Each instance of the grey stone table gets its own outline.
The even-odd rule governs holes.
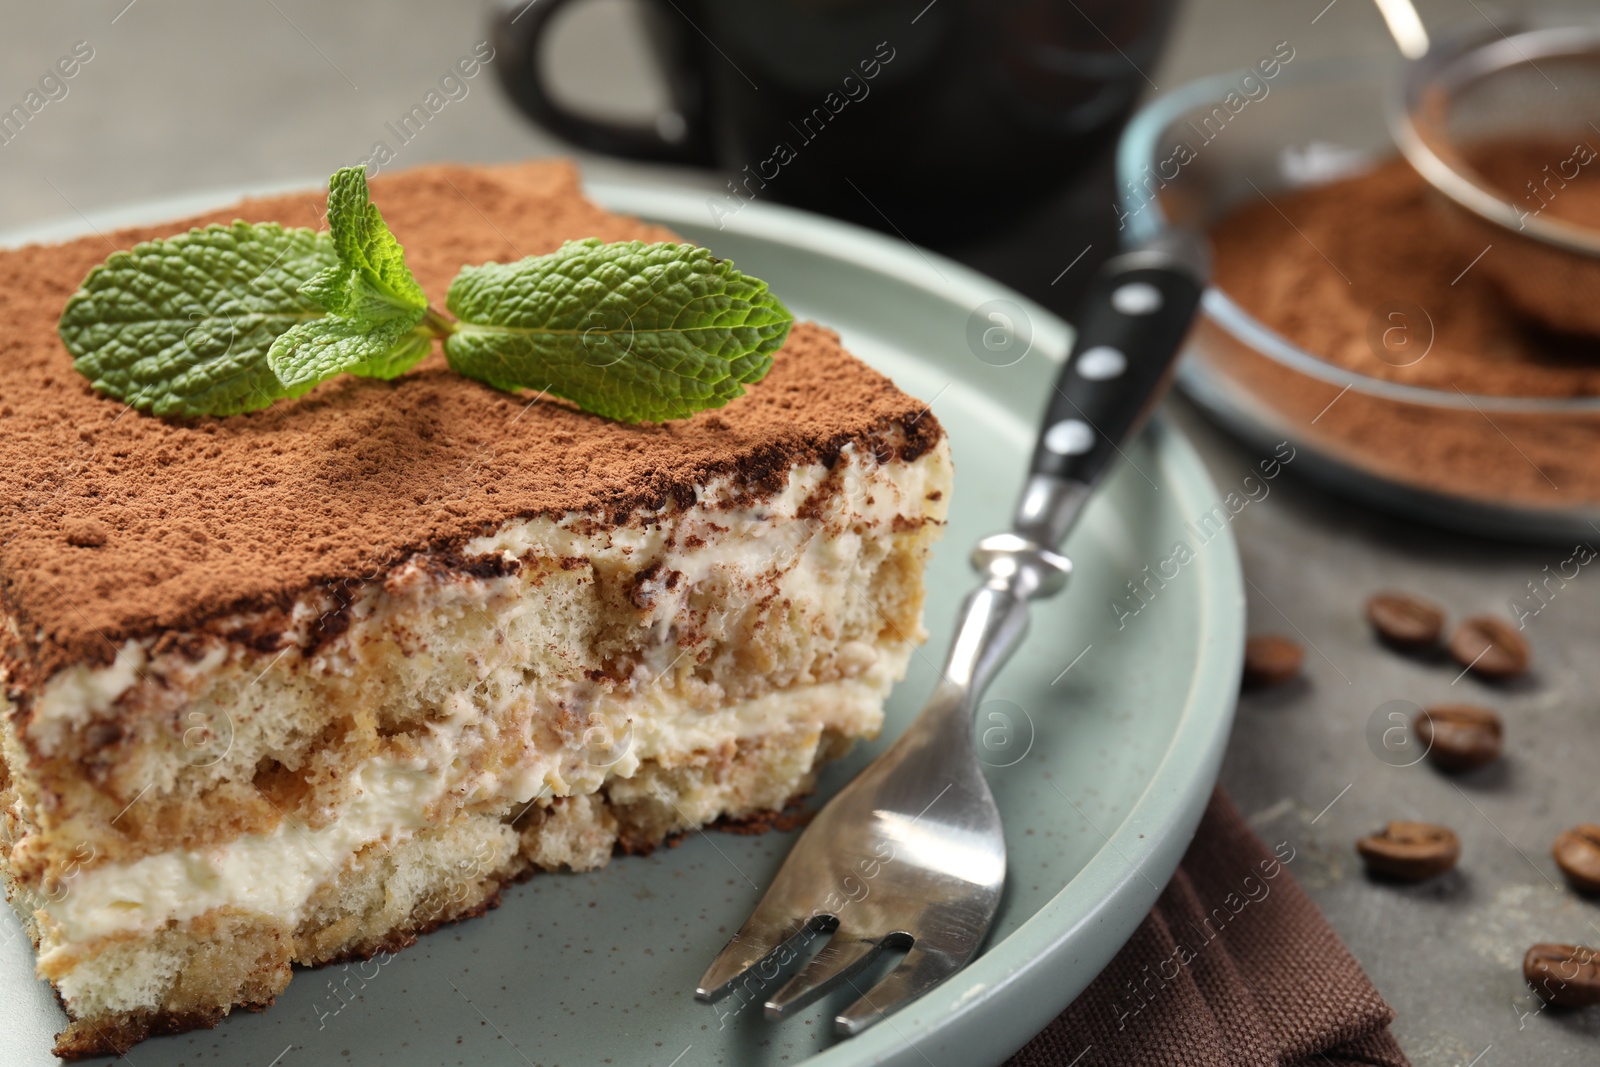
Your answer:
[[[1547,852],[1557,831],[1600,815],[1600,572],[1587,568],[1529,622],[1537,669],[1524,683],[1492,690],[1444,665],[1400,658],[1374,646],[1361,617],[1361,601],[1373,589],[1394,585],[1428,594],[1453,612],[1498,611],[1572,550],[1488,544],[1384,519],[1298,484],[1291,472],[1234,520],[1249,581],[1250,628],[1299,636],[1310,649],[1303,682],[1243,699],[1222,780],[1264,838],[1295,844],[1293,869],[1399,1014],[1395,1032],[1418,1067],[1600,1062],[1600,1009],[1577,1015],[1538,1014],[1517,973],[1522,950],[1535,940],[1600,940],[1600,907],[1566,894]],[[0,138],[0,229],[176,192],[323,175],[369,154],[376,140],[388,140],[399,165],[446,159],[490,161],[554,154],[560,147],[521,121],[483,72],[414,136],[401,143],[387,129],[483,40],[482,8],[427,0],[239,0],[114,0],[48,5],[0,4],[0,113],[23,101],[57,59],[85,41],[94,55],[17,131]],[[1161,90],[1199,74],[1246,64],[1286,39],[1303,55],[1326,58],[1382,54],[1390,48],[1374,10],[1362,0],[1194,0],[1184,6],[1165,62],[1147,76]],[[1379,760],[1366,741],[1367,719],[1387,700],[1491,702],[1507,715],[1509,758],[1496,768],[1451,781],[1422,766],[1399,770]],[[662,102],[627,0],[589,0],[559,32],[554,79],[587,105],[612,113],[650,114]],[[1373,885],[1360,872],[1351,845],[1356,837],[1398,816],[1447,822],[1464,838],[1461,871],[1420,889]],[[1170,412],[1199,445],[1222,492],[1238,484],[1257,462],[1176,401]],[[710,178],[585,160],[586,173],[715,188]],[[1484,4],[1439,0],[1420,5],[1429,24],[1487,17]]]
[[[1528,547],[1473,540],[1373,514],[1285,475],[1233,520],[1246,574],[1249,632],[1286,634],[1307,648],[1303,678],[1282,687],[1243,695],[1221,780],[1259,834],[1270,842],[1289,841],[1298,853],[1291,868],[1398,1014],[1394,1029],[1404,1050],[1419,1067],[1594,1063],[1600,1060],[1600,1010],[1567,1015],[1544,1011],[1522,984],[1520,962],[1526,948],[1539,940],[1594,944],[1600,936],[1600,906],[1569,893],[1549,853],[1559,831],[1600,815],[1600,569],[1584,568],[1525,623],[1535,659],[1531,675],[1508,685],[1486,685],[1449,660],[1401,656],[1378,645],[1361,613],[1366,596],[1382,587],[1414,591],[1442,605],[1454,619],[1477,613],[1511,614],[1510,603],[1573,555],[1573,546]],[[1390,701],[1483,703],[1501,711],[1507,727],[1506,756],[1495,766],[1448,778],[1427,765],[1398,766],[1369,735],[1369,721]],[[1448,876],[1417,887],[1373,883],[1363,873],[1352,843],[1395,818],[1448,824],[1462,837],[1462,864]],[[1261,458],[1226,438],[1180,399],[1168,411],[1199,446],[1222,494],[1239,484]]]

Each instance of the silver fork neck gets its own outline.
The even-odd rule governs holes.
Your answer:
[[[1068,480],[1045,474],[1032,474],[1027,481],[1017,507],[1014,519],[1014,532],[1043,547],[1053,549],[1060,545],[1079,516],[1091,493],[1091,486],[1082,482]]]
[[[947,683],[960,689],[968,700],[974,701],[1020,642],[1027,629],[1026,599],[1010,589],[986,584],[969,595],[964,602],[958,631],[950,649],[943,672]]]
[[[969,702],[974,701],[1023,638],[1027,627],[1027,601],[1057,593],[1064,587],[1071,573],[1071,562],[1055,550],[1080,513],[1090,491],[1090,486],[1045,475],[1032,475],[1017,508],[1013,531],[990,536],[979,542],[972,555],[972,564],[985,582],[964,601],[959,627],[944,668],[946,682],[961,689]]]

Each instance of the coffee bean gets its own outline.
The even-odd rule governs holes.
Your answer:
[[[1520,633],[1509,624],[1494,616],[1475,616],[1464,621],[1453,632],[1449,644],[1450,653],[1460,663],[1486,678],[1505,679],[1520,675],[1528,669],[1530,658],[1529,646]]]
[[[1271,686],[1286,682],[1298,676],[1305,654],[1300,646],[1284,637],[1276,635],[1263,635],[1248,638],[1245,649],[1243,680],[1247,687]]]
[[[1442,634],[1445,620],[1444,613],[1434,605],[1412,596],[1396,592],[1380,592],[1367,601],[1365,611],[1366,617],[1380,638],[1390,645],[1407,650],[1417,650],[1437,645]]]
[[[1524,958],[1523,969],[1525,979],[1538,995],[1549,1004],[1565,1007],[1581,1007],[1600,1003],[1600,953],[1582,946],[1548,943],[1541,943],[1530,948]]]
[[[1473,705],[1435,705],[1415,715],[1414,731],[1420,744],[1430,760],[1442,769],[1450,771],[1470,770],[1487,764],[1499,757],[1502,748],[1503,728],[1499,716],[1489,709]]]
[[[1563,832],[1556,840],[1553,847],[1553,855],[1559,867],[1575,889],[1585,893],[1600,893],[1600,825],[1583,824]]]
[[[1459,857],[1460,845],[1457,835],[1446,827],[1420,822],[1396,821],[1388,824],[1382,832],[1359,839],[1356,846],[1370,872],[1391,878],[1407,881],[1421,881],[1447,872],[1455,866]]]

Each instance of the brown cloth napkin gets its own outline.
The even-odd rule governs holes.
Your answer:
[[[1196,835],[1173,879],[1125,948],[1075,1002],[1009,1062],[1010,1067],[1322,1067],[1409,1067],[1387,1027],[1395,1016],[1292,875],[1295,853],[1291,841],[1264,846],[1220,788],[1213,795]]]

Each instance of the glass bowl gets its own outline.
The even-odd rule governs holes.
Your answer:
[[[1452,529],[1521,540],[1585,540],[1600,530],[1600,489],[1590,494],[1562,481],[1600,463],[1600,396],[1536,397],[1481,395],[1416,386],[1360,374],[1304,350],[1250,315],[1214,285],[1207,289],[1177,377],[1182,390],[1224,427],[1268,456],[1284,441],[1294,448],[1291,468],[1341,494],[1389,512]],[[1139,241],[1178,226],[1204,230],[1249,199],[1338,179],[1397,155],[1385,121],[1397,65],[1354,61],[1319,65],[1302,60],[1281,65],[1270,80],[1251,70],[1206,77],[1155,99],[1134,116],[1118,150],[1119,215],[1125,240]],[[1219,109],[1230,93],[1247,101],[1235,114]],[[1485,470],[1517,471],[1493,485]]]

